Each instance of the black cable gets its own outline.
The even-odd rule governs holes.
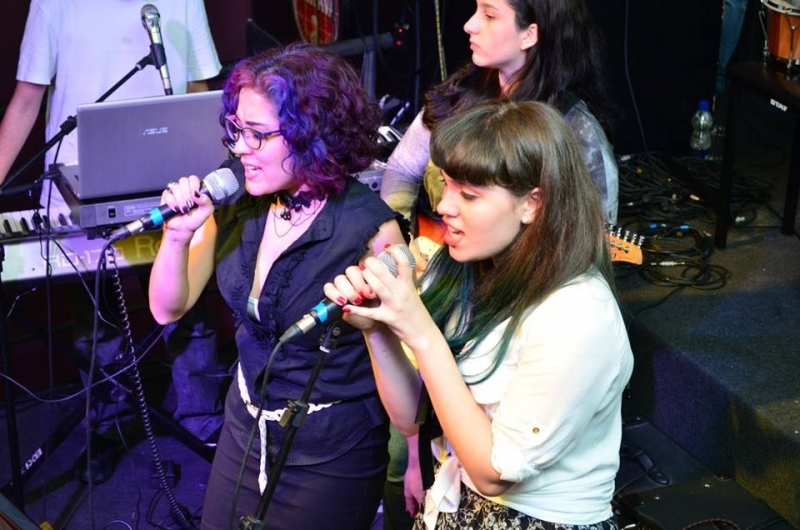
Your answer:
[[[258,425],[263,411],[263,406],[266,399],[266,391],[269,375],[273,361],[284,344],[279,341],[273,349],[268,359],[267,364],[262,373],[261,380],[261,388],[259,394],[259,403],[247,442],[237,478],[232,499],[228,528],[235,522],[238,524],[235,514],[238,502],[238,498],[244,478],[247,460],[250,454],[256,433],[259,429]],[[269,439],[265,447],[269,448]],[[238,384],[235,380],[232,384]],[[270,456],[266,455],[267,459]]]
[[[636,99],[635,92],[633,88],[629,69],[628,48],[629,26],[629,22],[630,0],[626,0],[625,3],[623,43],[623,61],[626,81],[628,86],[632,106],[636,117],[637,123],[641,137],[643,148],[645,152],[649,152],[646,137]]]
[[[625,156],[621,159],[619,165],[619,217],[628,217],[637,216],[644,219],[668,222],[688,221],[695,218],[699,210],[706,207],[695,200],[684,184],[673,178],[659,155],[654,153]]]
[[[686,224],[654,222],[639,225],[638,234],[644,237],[641,247],[645,257],[641,266],[634,268],[641,278],[652,285],[671,288],[670,292],[661,299],[636,311],[634,317],[645,311],[659,306],[684,289],[709,290],[720,289],[726,285],[731,273],[726,268],[709,262],[714,253],[713,240],[710,234]]]
[[[133,341],[130,323],[126,306],[118,269],[116,265],[116,256],[111,242],[107,241],[104,247],[105,260],[98,260],[98,269],[96,279],[95,297],[99,300],[99,284],[102,269],[107,263],[111,265],[111,279],[116,299],[122,332],[124,348],[118,357],[130,381],[138,408],[158,479],[162,490],[169,503],[174,518],[183,529],[194,529],[195,527],[187,516],[186,508],[179,504],[168,482],[164,467],[156,441],[142,382],[141,376],[135,354],[135,345]],[[95,357],[93,353],[92,364]]]

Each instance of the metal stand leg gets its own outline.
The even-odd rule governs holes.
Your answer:
[[[787,178],[787,185],[781,229],[782,234],[789,235],[794,234],[798,202],[798,195],[800,192],[800,150],[800,117],[795,116],[794,133],[793,145],[789,171]]]
[[[21,466],[14,395],[9,381],[5,379],[4,384],[5,405],[7,418],[8,439],[11,473],[10,489],[7,494],[11,502],[21,509],[24,503],[21,474]],[[9,377],[12,372],[11,368],[6,321],[5,296],[2,285],[2,279],[0,276],[0,352],[2,356],[2,373]],[[2,272],[2,265],[5,256],[3,247],[0,243],[0,272]]]
[[[728,88],[729,92],[729,98],[726,121],[726,127],[723,160],[721,169],[719,194],[715,205],[716,217],[714,240],[715,246],[720,249],[726,248],[728,227],[730,223],[730,212],[731,190],[734,174],[734,165],[736,145],[735,141],[736,133],[736,114],[735,109],[741,104],[741,89],[738,82],[729,78]]]

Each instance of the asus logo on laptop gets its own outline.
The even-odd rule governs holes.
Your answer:
[[[166,134],[169,132],[169,128],[165,126],[161,127],[147,128],[143,130],[142,136],[158,135],[162,134]]]

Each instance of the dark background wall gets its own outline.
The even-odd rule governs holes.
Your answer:
[[[617,123],[616,145],[618,154],[640,152],[646,149],[681,154],[687,152],[690,130],[690,118],[700,99],[711,99],[714,94],[715,69],[720,31],[721,2],[698,2],[691,0],[654,1],[650,0],[589,0],[590,8],[605,37],[607,48],[608,72],[613,95],[623,112]],[[640,120],[643,132],[638,129]]]
[[[682,154],[687,150],[690,117],[700,99],[710,99],[714,94],[714,73],[719,36],[721,1],[697,2],[693,0],[587,0],[607,43],[607,71],[614,99],[620,109],[614,137],[618,155],[640,152],[646,149]],[[441,79],[438,49],[444,50],[445,69],[450,72],[469,59],[467,37],[461,28],[474,9],[474,2],[440,0],[442,29],[438,35],[434,24],[436,13],[433,1],[371,0],[341,0],[342,28],[340,41],[391,31],[397,24],[409,27],[405,47],[380,51],[377,71],[376,95],[390,94],[411,104],[411,109],[417,110],[424,89]],[[248,18],[279,43],[299,39],[291,0],[249,1],[205,0],[211,27],[222,61],[228,66],[247,53],[245,28]],[[17,55],[30,0],[9,0],[0,23],[0,112],[4,111],[13,91]],[[764,41],[757,20],[750,14],[738,58],[751,58]],[[43,145],[41,118],[16,164],[21,164]],[[37,177],[38,167],[27,178]],[[0,208],[9,209],[2,203],[8,199],[0,199]]]
[[[613,138],[619,155],[640,152],[646,149],[681,154],[687,151],[691,115],[700,99],[712,99],[714,95],[714,79],[720,28],[721,2],[698,2],[691,0],[586,0],[606,41],[606,70],[612,95],[619,110]],[[390,30],[394,24],[409,24],[411,29],[405,49],[386,52],[378,77],[378,94],[390,93],[419,107],[421,92],[441,79],[438,49],[444,50],[446,72],[451,72],[469,59],[468,38],[461,27],[475,9],[474,1],[440,0],[441,33],[437,35],[435,3],[431,1],[404,2],[398,1],[351,0],[342,3],[343,38],[355,38],[365,34]],[[297,39],[299,35],[293,21],[292,1],[283,1],[253,3],[253,18],[269,33],[282,43]],[[747,23],[742,41],[756,41],[759,48],[764,41],[753,29],[759,23],[751,17]]]

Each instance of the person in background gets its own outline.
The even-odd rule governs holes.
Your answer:
[[[738,45],[743,27],[748,4],[748,0],[723,0],[720,37],[717,68],[716,73],[716,92],[717,96],[724,92],[727,82],[725,70],[730,62]]]
[[[240,517],[254,516],[279,454],[286,441],[286,429],[279,423],[290,403],[301,399],[320,355],[320,339],[326,331],[321,325],[288,342],[281,335],[321,300],[323,285],[346,267],[383,252],[385,246],[404,242],[398,215],[353,175],[369,166],[376,154],[380,111],[376,101],[368,96],[352,66],[339,56],[311,45],[295,44],[272,49],[237,63],[224,85],[222,122],[227,144],[237,159],[227,163],[243,187],[214,212],[210,199],[198,191],[201,183],[197,176],[183,177],[163,192],[162,203],[184,213],[167,221],[151,275],[149,306],[157,321],[168,325],[190,309],[212,274],[236,321],[236,339],[239,356],[235,379],[226,399],[225,421],[213,461],[202,516],[202,529],[237,528]],[[266,513],[269,528],[316,528],[354,530],[370,528],[380,502],[388,458],[389,421],[379,399],[363,333],[342,322],[337,344],[327,357],[310,395],[309,411],[295,436]]]
[[[21,45],[16,87],[0,125],[0,184],[4,180],[32,129],[46,95],[47,112],[46,141],[56,135],[65,119],[75,113],[79,104],[93,102],[119,81],[144,57],[150,53],[150,39],[141,22],[141,3],[119,0],[32,0]],[[182,0],[167,2],[157,1],[150,2],[159,9],[161,30],[172,87],[175,94],[208,90],[207,80],[218,76],[221,67],[212,38],[202,0]],[[122,84],[108,99],[113,100],[132,99],[165,94],[161,78],[156,68],[146,67]],[[45,168],[56,162],[66,165],[77,164],[77,135],[71,133],[45,154]]]
[[[119,0],[32,0],[21,45],[15,90],[0,123],[0,184],[4,181],[32,129],[44,100],[47,107],[46,141],[55,136],[66,119],[76,113],[78,104],[94,102],[120,80],[150,53],[150,38],[141,21],[142,2]],[[167,354],[174,362],[173,381],[177,402],[173,415],[184,427],[201,440],[211,438],[221,425],[221,397],[225,368],[216,360],[216,338],[207,309],[198,303],[196,312],[165,330]],[[207,81],[220,73],[221,67],[212,38],[202,0],[153,0],[160,13],[160,25],[172,87],[175,94],[208,89]],[[123,395],[116,394],[114,398],[97,396],[92,421],[92,461],[88,463],[86,451],[76,459],[76,475],[83,481],[104,482],[112,475],[120,451],[114,418]],[[92,350],[92,325],[94,306],[84,290],[77,283],[72,286],[75,321],[74,336],[76,350],[88,359]],[[165,91],[158,70],[149,67],[136,73],[107,99],[116,100],[162,95]],[[45,153],[45,169],[56,163],[78,165],[77,135],[73,133]],[[119,331],[110,326],[101,326],[97,353],[100,367],[111,363],[122,347]],[[41,206],[47,210],[65,208],[64,200],[52,180],[42,179]]]
[[[519,101],[531,100],[548,102],[560,110],[576,136],[603,206],[605,221],[616,222],[618,199],[618,173],[612,146],[607,137],[609,100],[604,83],[601,58],[602,40],[584,0],[480,0],[475,12],[463,27],[470,37],[471,61],[425,95],[425,106],[412,122],[388,160],[381,184],[381,196],[394,208],[412,221],[418,205],[422,214],[433,214],[442,188],[436,169],[429,166],[429,136],[440,121],[453,114],[472,107],[482,101],[495,98]],[[426,193],[419,193],[422,184]]]
[[[393,246],[387,250],[398,264],[398,275],[393,277],[377,260],[367,259],[361,267],[352,266],[325,286],[325,296],[342,304],[346,322],[364,329],[381,398],[397,430],[407,436],[436,436],[418,455],[437,470],[415,522],[415,529],[475,530],[492,527],[528,529],[616,529],[611,506],[622,434],[621,407],[623,391],[632,372],[633,357],[613,286],[613,274],[604,236],[604,214],[599,194],[583,192],[592,182],[578,143],[560,114],[542,102],[493,101],[448,117],[437,126],[431,140],[431,157],[445,183],[436,209],[445,224],[444,245],[432,258],[418,286],[408,259]],[[417,424],[420,396],[430,404],[422,426]],[[413,353],[418,369],[409,362],[404,346]]]
[[[604,222],[615,224],[618,210],[618,170],[612,145],[607,136],[611,129],[608,117],[613,107],[607,94],[602,67],[602,40],[584,0],[479,0],[474,14],[463,26],[470,39],[471,61],[425,95],[425,106],[412,122],[388,160],[382,179],[380,194],[387,203],[411,221],[416,237],[411,246],[416,256],[417,269],[421,271],[440,245],[443,229],[435,208],[441,194],[442,184],[438,169],[430,161],[430,136],[442,119],[490,99],[543,101],[558,107],[576,136],[594,184],[585,190],[599,192],[604,214]],[[411,522],[393,500],[404,490],[405,510],[413,514],[419,495],[417,470],[405,465],[404,450],[405,442],[393,433],[392,460],[387,488],[385,528],[389,530],[408,528]],[[406,469],[405,482],[400,477]]]

